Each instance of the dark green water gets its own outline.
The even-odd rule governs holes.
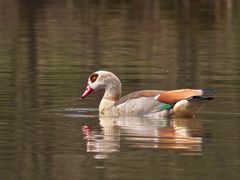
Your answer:
[[[23,180],[42,179],[46,180],[77,179],[138,179],[190,179],[240,179],[240,107],[240,3],[236,0],[217,1],[163,0],[96,1],[72,0],[59,1],[55,0],[11,0],[0,2],[0,170],[0,180]],[[111,71],[118,75],[123,85],[123,94],[142,89],[210,88],[216,91],[215,100],[206,105],[195,119],[151,119],[134,117],[130,118],[99,118],[97,109],[103,92],[97,92],[83,101],[80,98],[85,86],[89,74],[100,69]]]

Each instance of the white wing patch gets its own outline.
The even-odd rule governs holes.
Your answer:
[[[155,97],[140,97],[142,98],[133,99],[129,99],[125,102],[116,106],[115,105],[114,111],[116,111],[116,115],[120,114],[121,115],[135,115],[135,116],[139,115],[143,115],[151,112],[157,108],[159,107],[160,103],[153,98]]]
[[[182,100],[178,102],[177,102],[174,107],[173,110],[174,114],[181,117],[181,116],[190,117],[194,115],[197,111],[199,111],[202,105],[202,102],[200,101],[190,102],[187,100]]]

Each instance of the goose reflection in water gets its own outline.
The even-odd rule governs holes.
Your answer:
[[[110,153],[115,152],[119,152],[123,145],[125,149],[126,148],[149,148],[170,149],[181,150],[181,153],[191,155],[196,154],[200,154],[202,150],[202,129],[200,121],[197,119],[151,119],[139,117],[100,117],[100,124],[103,129],[99,132],[92,130],[90,126],[86,126],[86,125],[82,127],[86,144],[87,152],[92,152],[96,153],[95,158],[107,158]]]

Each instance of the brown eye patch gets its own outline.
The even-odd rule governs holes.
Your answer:
[[[90,77],[90,80],[93,84],[95,82],[98,77],[98,74],[97,73],[93,73]]]

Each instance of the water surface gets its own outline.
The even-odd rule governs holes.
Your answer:
[[[240,89],[240,5],[238,1],[230,0],[222,2],[218,1],[201,1],[197,2],[187,1],[100,1],[49,1],[12,0],[0,2],[0,125],[0,179],[104,179],[239,179],[240,157],[239,133],[240,121],[239,95]],[[148,89],[207,88],[215,90],[215,100],[205,106],[195,119],[153,119],[137,117],[114,117],[99,118],[97,108],[103,92],[97,92],[83,101],[80,97],[85,88],[89,74],[100,69],[111,71],[118,75],[122,82],[124,95],[136,90]]]

